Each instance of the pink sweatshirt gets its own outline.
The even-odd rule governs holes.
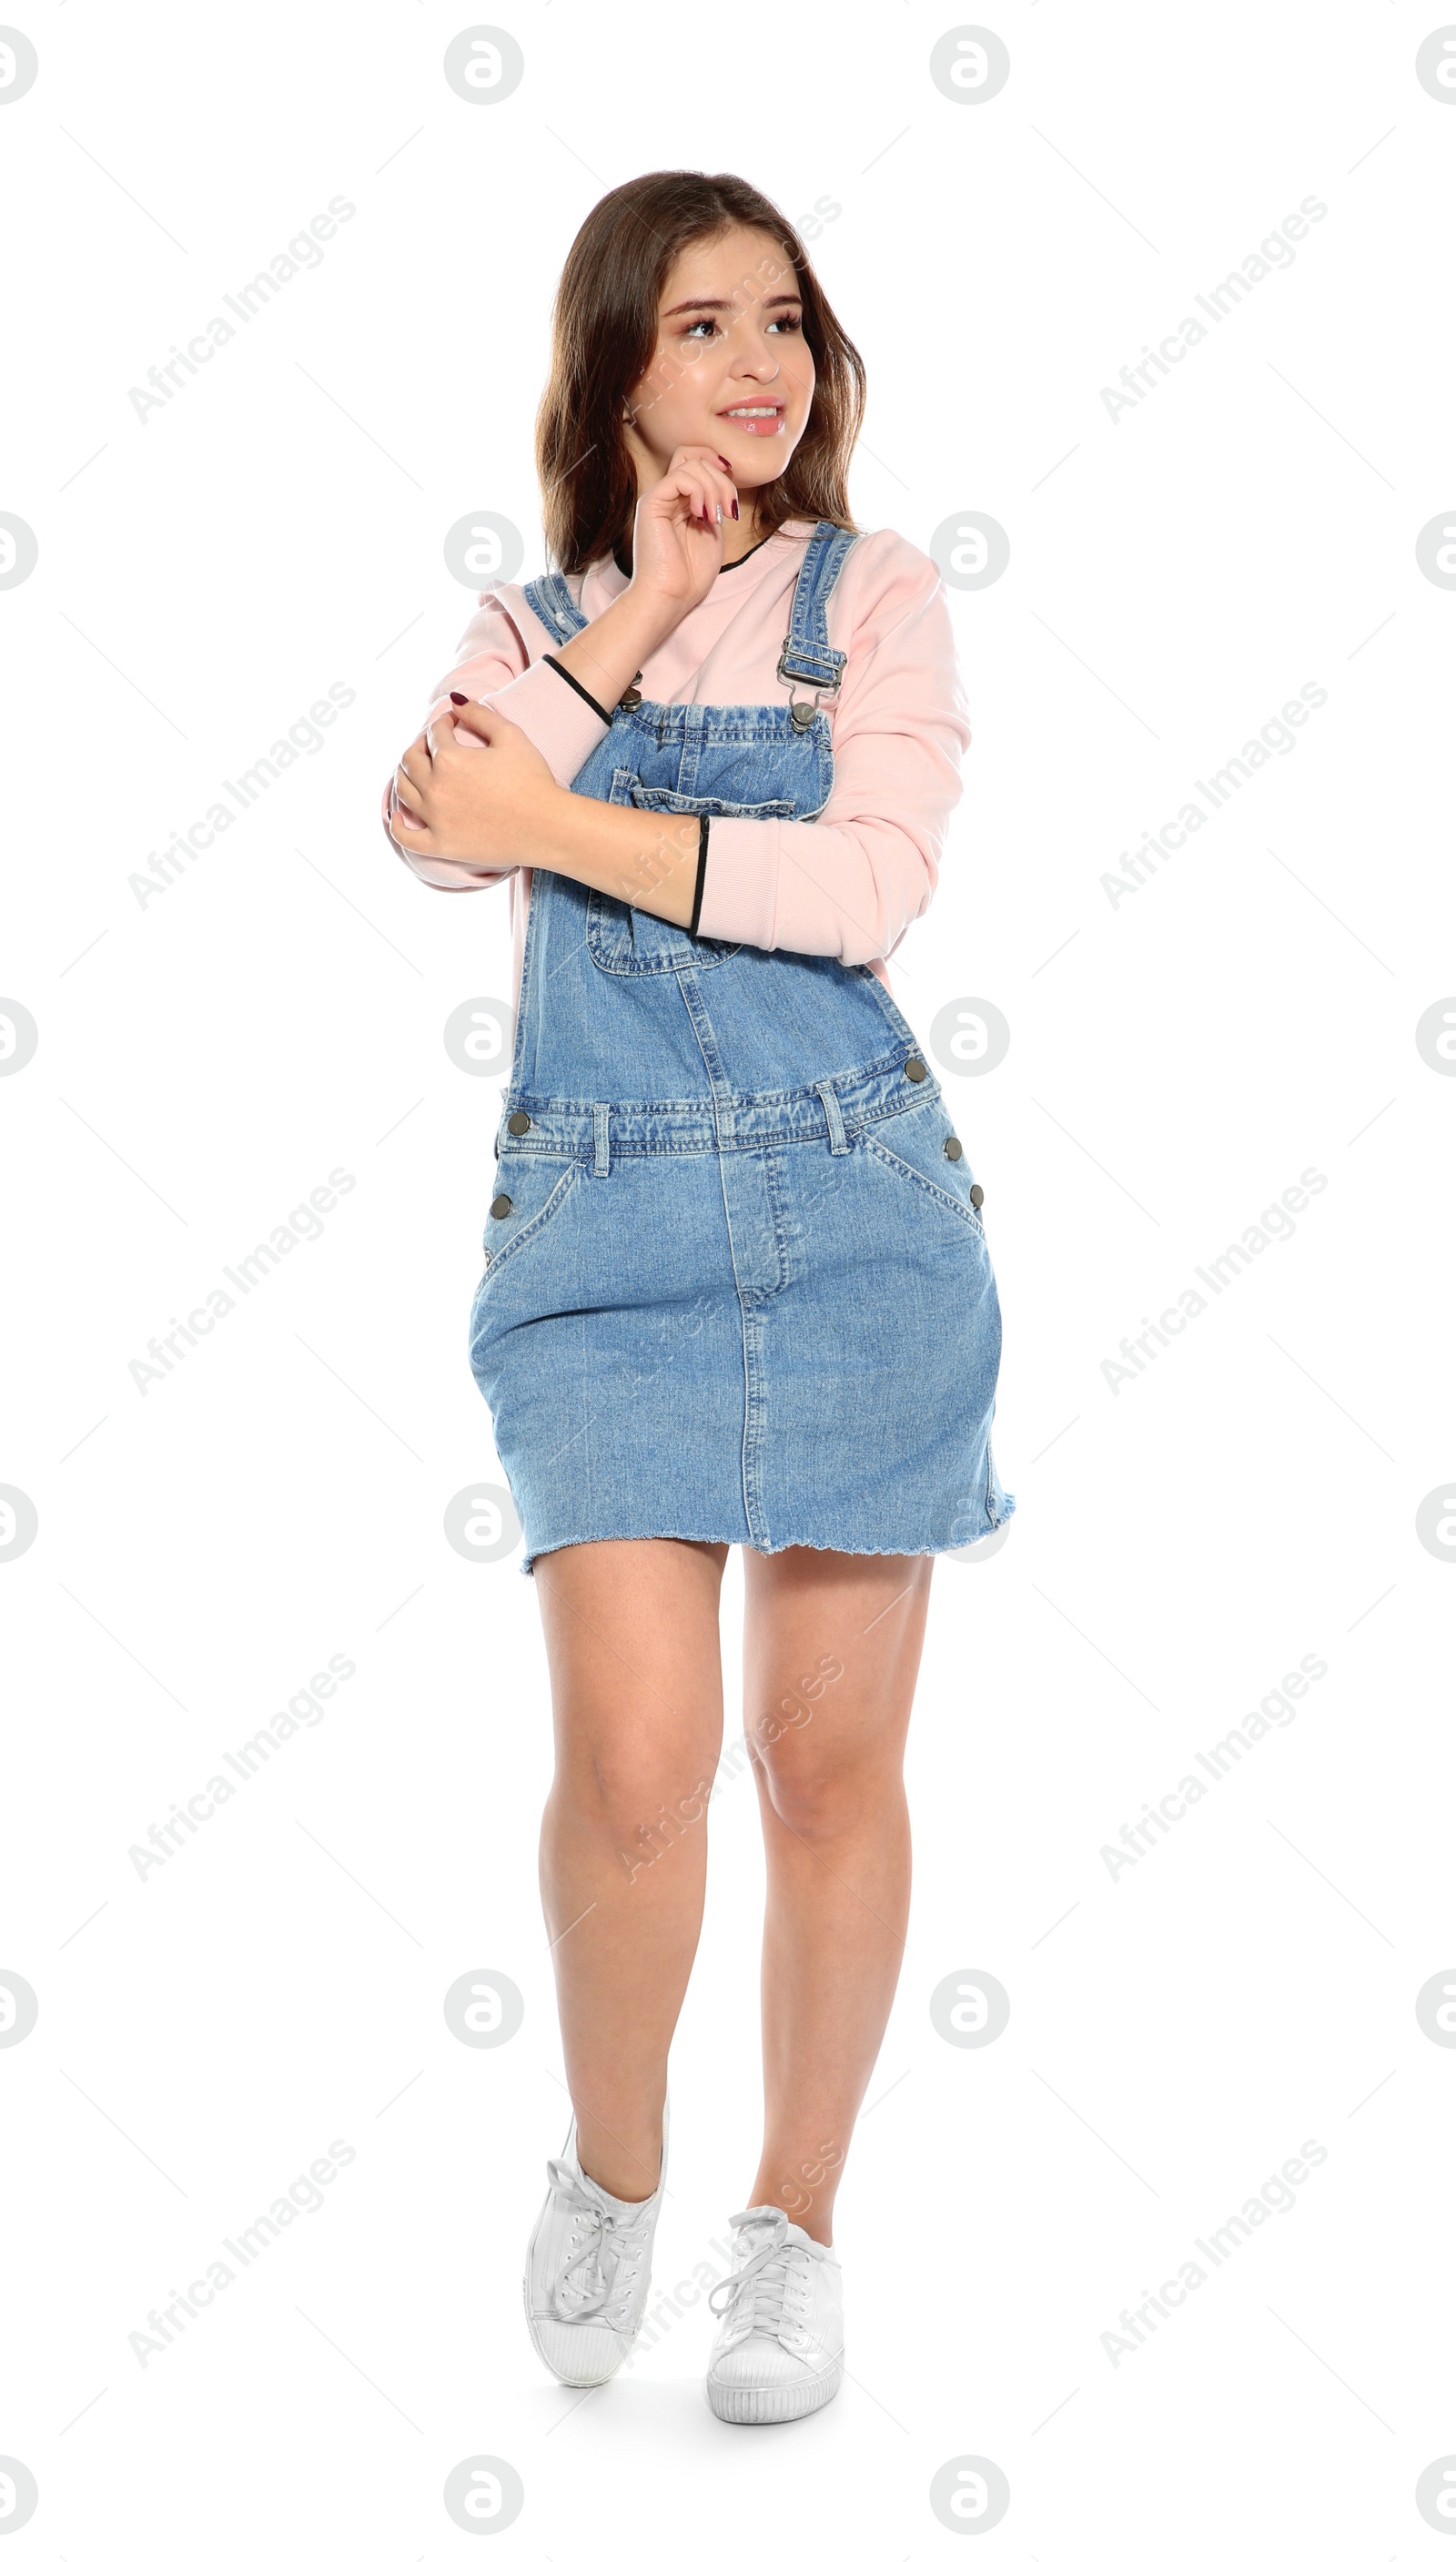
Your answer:
[[[934,561],[893,530],[881,530],[852,545],[825,609],[829,644],[848,653],[837,694],[826,696],[835,766],[830,797],[817,821],[713,818],[698,931],[712,939],[867,963],[888,989],[886,961],[935,892],[951,813],[962,795],[961,760],[971,735],[944,586]],[[719,574],[712,588],[643,666],[639,689],[647,702],[789,704],[790,688],[775,672],[810,522],[793,518],[786,527]],[[425,717],[445,708],[452,689],[491,703],[530,737],[561,786],[569,786],[607,730],[596,710],[543,655],[558,645],[516,585],[499,582],[484,592]],[[396,848],[420,877],[436,888],[459,891],[512,880],[513,1002],[518,1004],[532,871],[528,863],[482,869]],[[570,592],[590,622],[631,583],[610,556],[567,578]]]

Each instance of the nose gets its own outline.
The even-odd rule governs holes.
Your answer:
[[[762,328],[748,312],[741,312],[733,326],[734,358],[732,369],[735,374],[761,384],[771,381],[779,375],[780,363]]]

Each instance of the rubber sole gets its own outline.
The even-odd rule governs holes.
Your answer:
[[[707,2399],[715,2417],[735,2424],[766,2425],[796,2420],[808,2416],[827,2403],[838,2390],[842,2369],[837,2362],[819,2376],[801,2386],[747,2387],[721,2383],[711,2374],[706,2383]]]
[[[556,2381],[573,2389],[588,2391],[599,2389],[616,2374],[635,2344],[641,2325],[629,2338],[614,2331],[613,2340],[623,2340],[621,2354],[614,2365],[605,2375],[583,2378],[564,2375],[551,2361],[540,2341],[530,2304],[529,2267],[522,2281],[522,2298],[527,2327],[534,2348],[543,2365]]]

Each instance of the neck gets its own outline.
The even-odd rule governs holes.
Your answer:
[[[740,491],[740,517],[736,519],[725,518],[722,526],[723,542],[723,567],[740,559],[763,539],[765,528],[760,524],[756,501]]]

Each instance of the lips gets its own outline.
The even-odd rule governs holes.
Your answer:
[[[756,415],[740,415],[736,409],[725,410],[716,415],[748,435],[760,437],[777,435],[783,429],[787,407],[781,402],[739,404],[740,409],[760,413]]]

